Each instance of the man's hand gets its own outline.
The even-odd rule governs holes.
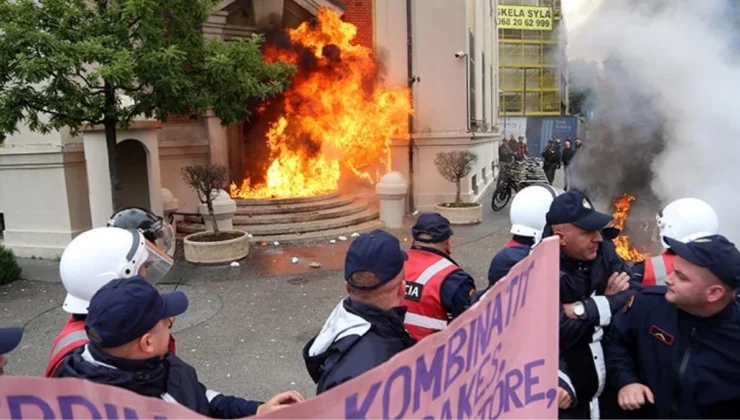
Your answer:
[[[266,402],[258,407],[256,414],[264,414],[286,407],[293,404],[305,401],[305,398],[301,394],[296,391],[286,391],[288,392],[283,392],[276,395]]]
[[[645,385],[638,383],[633,383],[623,387],[618,394],[618,401],[621,408],[625,410],[636,410],[643,406],[646,401],[654,405],[654,397],[650,389]]]
[[[557,391],[558,403],[558,407],[563,410],[567,409],[571,406],[572,402],[571,396],[570,395],[564,388],[560,387],[558,387]]]
[[[604,295],[613,295],[629,289],[629,276],[626,272],[618,273],[615,272],[609,277],[606,289]]]

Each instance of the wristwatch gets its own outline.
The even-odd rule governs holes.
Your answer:
[[[572,309],[573,309],[573,313],[577,318],[581,319],[585,318],[586,313],[586,309],[584,303],[581,301],[579,301],[574,303]]]

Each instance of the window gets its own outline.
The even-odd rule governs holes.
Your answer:
[[[483,168],[482,166],[481,173],[482,179],[484,184],[487,183],[486,169],[485,165]]]
[[[485,54],[486,53],[482,52],[482,70],[481,74],[482,82],[481,86],[483,87],[482,98],[482,113],[483,125],[486,126],[486,96],[485,92],[486,78],[486,65]]]
[[[471,180],[473,192],[474,195],[478,195],[479,191],[478,193],[477,175],[473,175]]]

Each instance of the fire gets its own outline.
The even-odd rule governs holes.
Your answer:
[[[390,148],[391,136],[408,136],[408,117],[412,111],[408,88],[389,89],[376,86],[378,66],[370,49],[353,43],[357,30],[355,26],[342,21],[334,11],[321,9],[316,24],[303,23],[300,27],[287,32],[294,49],[281,49],[271,45],[265,52],[265,58],[269,63],[280,59],[297,65],[311,59],[311,71],[299,71],[293,78],[291,87],[284,93],[282,113],[271,125],[266,135],[270,156],[264,183],[253,185],[249,178],[244,179],[241,186],[230,184],[231,197],[248,198],[295,197],[310,196],[337,190],[343,167],[347,168],[361,178],[373,183],[384,173],[390,170]],[[304,50],[296,51],[296,44]]]
[[[620,234],[614,241],[618,255],[626,261],[634,263],[642,261],[647,258],[649,254],[640,252],[631,244],[628,235]],[[628,216],[632,201],[634,201],[635,197],[625,193],[613,202],[616,209],[613,215],[614,220],[613,227],[619,229],[623,229]],[[647,231],[647,224],[645,228]]]

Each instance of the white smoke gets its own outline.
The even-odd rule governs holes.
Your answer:
[[[652,180],[644,179],[662,206],[680,197],[695,197],[707,200],[719,213],[721,233],[740,246],[740,65],[737,60],[739,24],[736,17],[737,13],[730,0],[606,0],[575,29],[568,33],[568,60],[582,59],[602,64],[607,57],[618,57],[621,70],[626,76],[620,86],[619,98],[650,98],[650,105],[644,102],[620,103],[635,108],[620,112],[616,110],[610,118],[626,117],[644,107],[646,112],[655,114],[658,118],[645,118],[641,124],[652,121],[655,125],[652,129],[664,137],[663,149],[651,160]],[[633,156],[639,156],[644,150],[644,144],[631,144],[630,133],[624,132],[620,137]],[[609,124],[629,124],[631,121],[613,121]],[[610,165],[620,165],[619,161],[612,160]],[[580,75],[572,74],[577,81]]]

